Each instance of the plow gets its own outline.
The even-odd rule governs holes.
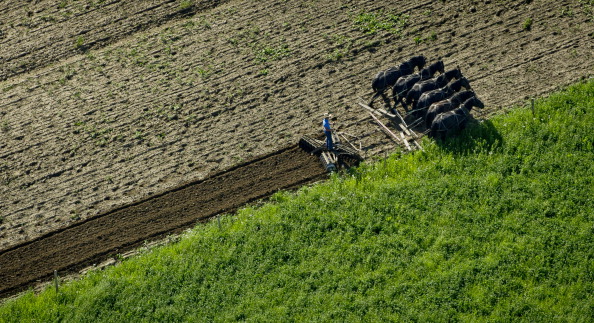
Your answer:
[[[328,149],[325,141],[313,138],[309,136],[302,136],[299,142],[299,147],[306,152],[319,157],[320,161],[325,169],[329,172],[335,172],[341,169],[346,169],[358,165],[363,159],[355,149],[335,139],[335,143],[331,149]]]

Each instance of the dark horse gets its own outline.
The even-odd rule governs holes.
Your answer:
[[[440,88],[445,86],[453,79],[460,79],[462,76],[460,69],[456,68],[457,69],[450,70],[444,73],[437,77],[418,82],[411,87],[406,96],[406,102],[410,104],[419,100],[419,98],[423,93]]]
[[[428,129],[431,125],[435,117],[439,114],[445,112],[450,111],[461,105],[465,106],[469,111],[472,106],[480,108],[484,108],[484,104],[478,99],[473,91],[462,91],[454,94],[449,99],[440,101],[432,104],[427,111],[425,118],[425,122]]]
[[[431,104],[448,98],[458,91],[463,87],[470,90],[470,85],[468,81],[464,76],[462,78],[450,83],[444,87],[434,90],[426,92],[422,94],[417,102],[413,102],[413,112],[421,111],[429,108]]]
[[[392,88],[393,98],[396,104],[400,102],[406,109],[406,106],[402,100],[406,96],[408,92],[417,82],[425,80],[430,78],[434,76],[436,72],[444,73],[444,62],[440,60],[436,62],[423,69],[418,73],[400,77],[396,82]]]
[[[381,71],[376,74],[372,81],[372,87],[375,95],[370,99],[370,106],[377,96],[382,95],[385,90],[392,87],[401,76],[412,74],[416,66],[419,70],[425,66],[426,62],[426,57],[422,56],[415,56],[404,62],[397,67],[391,67],[384,71]]]
[[[470,118],[470,111],[473,105],[471,103],[468,107],[461,105],[457,108],[451,111],[441,113],[436,116],[431,125],[429,135],[434,138],[438,138],[444,140],[448,135],[457,131],[462,130],[466,127],[467,123]]]

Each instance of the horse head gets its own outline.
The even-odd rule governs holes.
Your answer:
[[[443,74],[445,70],[445,66],[442,60],[438,60],[435,64],[436,64],[436,67],[435,67],[437,71],[438,71],[442,74]]]
[[[484,104],[478,97],[474,96],[468,100],[472,100],[472,106],[474,106],[478,108],[482,109],[484,108]]]
[[[426,58],[422,55],[418,55],[420,56],[415,56],[410,59],[409,61],[412,65],[417,67],[419,70],[423,68],[424,67],[426,63]]]
[[[454,92],[459,92],[463,85],[464,87],[465,78],[463,77],[459,79],[450,83],[446,86]]]
[[[464,77],[462,77],[459,79],[461,87],[463,87],[467,90],[471,90],[471,87],[469,81]]]
[[[448,80],[455,79],[460,79],[462,76],[461,70],[457,67],[457,68],[449,70],[445,72],[444,73],[448,79]]]
[[[454,94],[453,95],[450,99],[455,105],[461,105],[465,103],[466,103],[466,101],[475,96],[475,92],[468,90],[464,90],[466,91],[461,91]]]

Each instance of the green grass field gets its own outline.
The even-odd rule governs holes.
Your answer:
[[[37,295],[31,292],[0,307],[0,321],[23,322],[221,321],[450,321],[592,321],[594,313],[594,83],[591,79],[536,102],[534,115],[530,108],[517,108],[482,123],[472,124],[463,134],[442,144],[425,141],[425,152],[393,155],[386,160],[364,165],[350,173],[333,176],[328,182],[291,193],[279,192],[264,206],[244,208],[236,215],[222,217],[220,228],[217,221],[195,227],[176,243],[161,247],[61,287],[59,294],[50,288]]]

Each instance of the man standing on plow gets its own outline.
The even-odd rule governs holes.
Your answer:
[[[323,130],[325,134],[326,138],[326,144],[328,151],[333,151],[332,130],[330,126],[330,122],[329,119],[333,116],[329,113],[325,113],[322,125],[323,125]]]

